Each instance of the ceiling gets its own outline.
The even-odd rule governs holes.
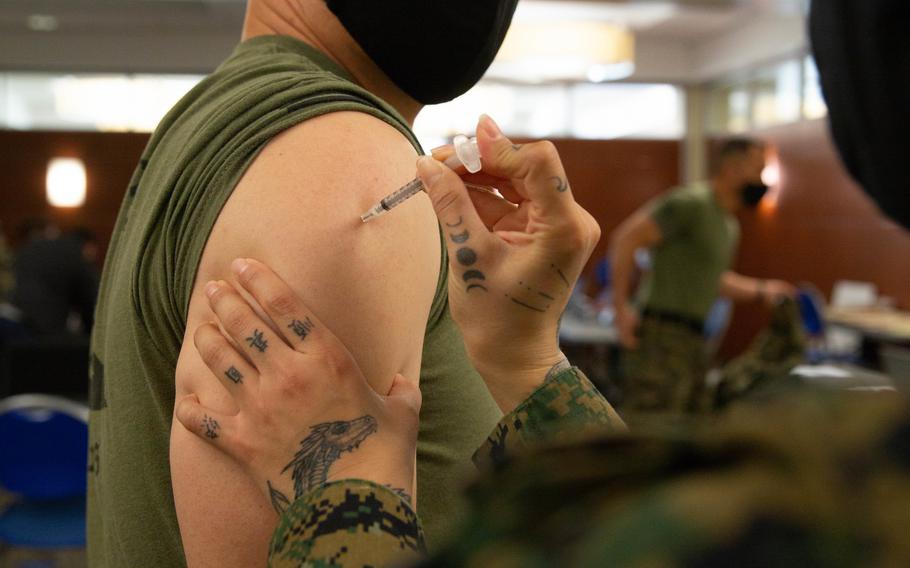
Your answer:
[[[196,29],[222,30],[229,28],[236,30],[242,21],[246,0],[0,0],[0,31],[14,32],[28,30],[30,17],[34,15],[49,15],[56,19],[57,31],[91,30]],[[519,5],[519,15],[524,10],[552,17],[554,12],[565,18],[574,17],[604,19],[627,24],[646,33],[679,39],[697,40],[705,34],[717,32],[734,25],[753,12],[785,12],[798,10],[805,0],[522,0]]]
[[[72,71],[83,70],[175,72],[207,72],[225,57],[238,38],[247,0],[0,0],[0,69]],[[601,19],[623,24],[635,30],[639,42],[644,49],[650,43],[692,50],[759,18],[791,17],[802,13],[804,0],[521,0],[516,19]]]

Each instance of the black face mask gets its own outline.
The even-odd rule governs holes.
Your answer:
[[[769,189],[767,185],[760,183],[747,183],[742,187],[741,194],[741,199],[743,204],[748,207],[752,208],[756,208]]]
[[[445,0],[327,0],[326,4],[367,54],[400,89],[422,104],[434,104],[449,101],[469,90],[484,74],[496,56],[511,22],[518,0],[476,0],[464,2],[452,2]]]

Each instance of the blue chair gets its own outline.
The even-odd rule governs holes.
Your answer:
[[[14,496],[14,503],[0,514],[0,545],[29,549],[52,550],[85,547],[85,505],[88,444],[88,408],[66,399],[44,395],[26,394],[0,400],[0,487]]]
[[[732,317],[733,307],[733,303],[729,298],[723,297],[718,297],[712,306],[704,323],[703,336],[706,341],[706,353],[710,359],[716,354],[727,331]]]
[[[825,332],[823,309],[824,302],[819,293],[814,288],[803,285],[799,289],[797,295],[797,300],[805,331],[811,337],[823,337]]]
[[[825,319],[825,300],[821,293],[812,284],[802,283],[799,288],[797,295],[797,300],[804,329],[808,337],[808,344],[806,356],[809,363],[816,364],[833,361],[856,363],[860,360],[857,354],[831,354],[828,344],[828,330]]]

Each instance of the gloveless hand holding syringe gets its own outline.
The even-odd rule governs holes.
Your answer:
[[[469,173],[478,173],[481,169],[481,159],[476,137],[470,138],[463,135],[457,135],[453,141],[455,153],[442,163],[454,171],[459,165],[463,165]],[[416,178],[385,197],[361,216],[361,220],[365,223],[375,218],[383,215],[425,189],[424,185],[419,178]],[[467,183],[467,189],[489,192],[493,192],[493,188]]]

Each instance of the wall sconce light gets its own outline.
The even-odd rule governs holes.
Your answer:
[[[80,207],[85,203],[86,193],[86,170],[83,162],[77,158],[54,158],[48,163],[46,178],[46,192],[48,203],[56,207]]]
[[[777,208],[780,197],[782,182],[782,174],[781,167],[776,152],[768,158],[768,162],[761,175],[762,182],[769,187],[768,192],[762,200],[760,204],[760,210],[766,214],[772,214]]]
[[[781,178],[780,164],[775,160],[768,163],[762,172],[761,177],[763,183],[772,188],[779,186]]]

